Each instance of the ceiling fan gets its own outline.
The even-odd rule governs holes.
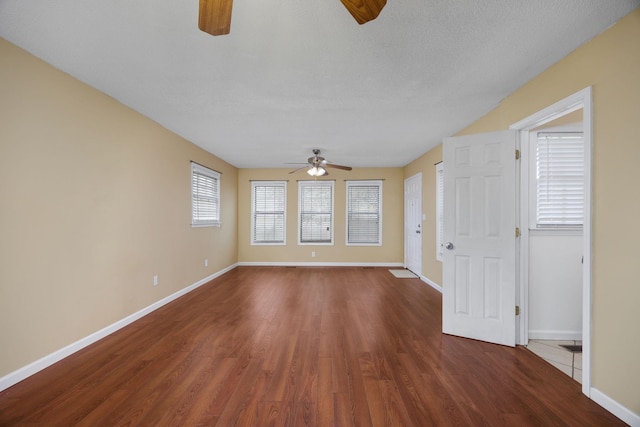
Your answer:
[[[352,167],[348,166],[339,165],[330,163],[323,157],[319,156],[321,150],[317,149],[313,149],[312,151],[314,155],[308,158],[308,162],[303,166],[288,173],[291,174],[297,172],[303,169],[307,168],[307,173],[312,176],[316,177],[328,175],[327,168],[334,168],[348,171],[352,171]]]
[[[199,5],[199,28],[203,31],[215,36],[229,34],[230,30],[232,9],[233,0],[200,0]],[[360,25],[375,19],[386,4],[386,0],[340,0],[342,3]]]

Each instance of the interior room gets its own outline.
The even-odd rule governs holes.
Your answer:
[[[233,3],[233,14],[206,9],[217,1],[81,4],[81,2],[0,1],[0,425],[640,425],[640,0],[521,4],[503,1],[480,7],[475,2],[386,4],[370,0],[365,13],[346,0],[326,5]],[[454,164],[465,156],[456,143],[476,136],[511,134],[507,151],[483,151],[486,164],[509,157],[511,175],[501,181],[487,179],[487,193],[467,192],[491,205],[493,182],[514,192],[500,215],[472,211],[469,223],[483,229],[509,228],[508,258],[485,257],[483,273],[470,275],[511,287],[487,303],[507,326],[508,339],[486,339],[448,319],[466,314],[460,299],[449,299],[465,271],[461,222],[455,219],[464,193],[453,175]],[[544,226],[536,184],[540,179],[538,146],[560,139],[583,138],[584,163],[578,191],[585,221]]]

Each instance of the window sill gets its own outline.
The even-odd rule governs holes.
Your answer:
[[[215,227],[219,228],[221,227],[221,223],[216,223],[214,224],[191,224],[191,227],[194,228],[198,228]]]
[[[286,242],[251,242],[251,245],[254,246],[286,246]]]

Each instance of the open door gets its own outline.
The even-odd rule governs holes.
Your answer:
[[[443,262],[443,332],[449,334],[511,346],[515,346],[516,264],[516,131],[504,131],[458,137],[446,138],[443,144],[444,182],[444,241]]]

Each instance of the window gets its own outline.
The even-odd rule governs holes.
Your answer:
[[[205,226],[220,226],[220,174],[217,172],[195,163],[191,162],[192,202],[192,226],[196,227]]]
[[[269,182],[252,182],[252,244],[285,244],[285,240],[286,232],[285,228],[286,220],[286,181],[271,181]]]
[[[444,229],[444,207],[443,203],[444,197],[444,169],[442,161],[436,165],[436,256],[437,260],[442,261],[443,257]]]
[[[333,199],[334,181],[301,181],[299,184],[299,244],[333,244]]]
[[[348,181],[346,185],[347,199],[346,205],[347,245],[381,245],[381,231],[382,223],[381,219],[382,209],[382,181]]]
[[[536,174],[533,192],[535,196],[535,228],[579,228],[583,225],[584,209],[585,174],[584,169],[584,140],[582,132],[538,132],[535,138],[535,168]]]

